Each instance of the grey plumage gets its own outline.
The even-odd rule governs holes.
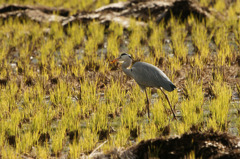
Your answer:
[[[146,87],[154,87],[159,88],[161,87],[170,92],[174,90],[176,87],[162,71],[157,67],[151,64],[143,62],[137,62],[134,64],[133,64],[131,68],[129,68],[132,63],[132,59],[130,55],[125,53],[122,53],[119,58],[115,59],[118,61],[122,61],[123,62],[122,67],[123,71],[129,76],[133,78],[144,91]]]
[[[130,67],[132,63],[132,60],[131,55],[130,55],[126,53],[122,53],[118,58],[114,59],[111,63],[118,62],[116,61],[122,62],[122,69],[125,73],[126,74],[131,77],[137,82],[140,87],[140,88],[144,90],[146,94],[147,102],[148,117],[150,117],[149,103],[148,96],[146,91],[146,87],[151,87],[160,88],[160,89],[164,94],[170,106],[170,107],[175,119],[176,119],[176,117],[169,100],[167,96],[162,89],[162,88],[170,92],[174,90],[176,87],[164,73],[157,67],[151,64],[143,62],[137,62]]]
[[[133,75],[134,76],[132,76],[142,89],[144,89],[147,87],[154,87],[159,88],[161,87],[170,92],[174,90],[176,87],[169,79],[160,69],[153,65],[148,63],[142,62],[137,62],[132,66],[131,71]]]

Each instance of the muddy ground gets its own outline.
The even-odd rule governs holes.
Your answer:
[[[158,158],[165,159],[188,158],[201,158],[236,159],[240,158],[240,139],[237,137],[231,136],[225,133],[219,133],[211,131],[201,133],[203,132],[196,132],[186,133],[181,136],[170,138],[160,138],[143,141],[136,145],[131,147],[124,151],[120,150],[114,150],[106,154],[96,153],[91,155],[94,158],[120,158],[139,159]],[[191,156],[191,153],[195,153],[195,156]]]

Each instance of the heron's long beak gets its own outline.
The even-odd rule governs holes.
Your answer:
[[[109,63],[112,64],[118,61],[120,59],[117,58],[115,59],[114,60]]]

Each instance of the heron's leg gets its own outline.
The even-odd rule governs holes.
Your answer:
[[[173,110],[168,97],[166,93],[165,95],[165,93],[160,86],[160,90],[162,91],[166,98],[168,102],[174,117],[176,120],[176,116]]]
[[[150,114],[149,105],[149,101],[146,89],[145,90],[147,101],[147,105],[146,106],[148,113],[148,118],[150,118]]]

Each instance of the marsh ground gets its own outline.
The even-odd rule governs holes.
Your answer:
[[[180,135],[186,132],[195,131],[206,131],[210,130],[224,132],[239,136],[240,120],[239,116],[240,108],[239,100],[240,88],[240,56],[239,52],[240,40],[240,23],[238,19],[238,8],[240,8],[240,1],[236,1],[233,5],[226,7],[220,0],[211,5],[216,11],[227,13],[227,17],[224,21],[212,18],[199,21],[195,16],[190,16],[184,21],[173,17],[167,22],[155,23],[150,19],[147,26],[136,25],[138,20],[132,19],[129,28],[124,28],[120,25],[112,22],[108,27],[96,21],[88,23],[74,23],[65,28],[58,23],[39,23],[28,20],[13,18],[0,21],[0,84],[1,88],[0,95],[0,144],[1,150],[0,154],[2,158],[16,158],[27,157],[39,158],[62,157],[75,158],[90,154],[99,144],[108,141],[98,150],[104,152],[117,148],[125,148],[144,140],[158,137]],[[147,118],[145,107],[145,95],[132,79],[128,78],[121,70],[118,64],[112,66],[109,62],[122,52],[128,52],[137,61],[144,61],[154,64],[164,71],[177,87],[175,91],[168,94],[179,120],[173,120],[167,104],[161,92],[155,89],[148,89],[151,99],[151,119]],[[203,5],[207,5],[207,1],[201,1]]]

